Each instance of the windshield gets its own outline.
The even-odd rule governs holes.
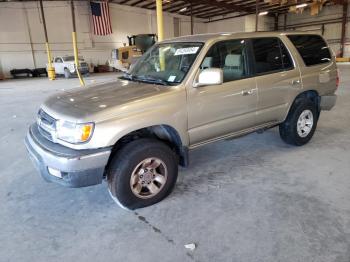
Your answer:
[[[149,51],[144,54],[125,77],[131,80],[149,82],[157,84],[169,85],[181,83],[187,74],[198,54],[203,44],[201,43],[163,43],[165,44],[154,45]]]
[[[62,60],[67,61],[74,61],[75,60],[74,56],[67,56],[62,58],[64,59]],[[83,57],[80,56],[78,57],[79,61],[84,61]]]

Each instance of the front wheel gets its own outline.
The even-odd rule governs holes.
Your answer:
[[[110,194],[115,202],[124,208],[132,210],[152,205],[162,200],[170,194],[176,183],[178,171],[178,161],[175,154],[166,144],[154,139],[139,139],[129,143],[120,150],[112,159],[108,172],[108,186]]]
[[[71,77],[71,73],[70,73],[69,69],[65,68],[64,71],[64,77],[67,79]]]
[[[279,126],[280,135],[282,139],[287,143],[292,145],[301,146],[309,142],[311,139],[315,131],[317,125],[319,114],[317,111],[317,108],[314,102],[306,98],[298,98],[294,103],[291,108],[286,120]]]

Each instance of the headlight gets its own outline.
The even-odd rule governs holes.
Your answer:
[[[69,72],[74,72],[75,70],[75,64],[68,64],[68,69],[71,71]]]
[[[92,123],[87,123],[79,124],[66,121],[59,120],[56,124],[56,138],[73,144],[83,143],[89,140],[91,137],[93,133],[94,128],[94,124]]]

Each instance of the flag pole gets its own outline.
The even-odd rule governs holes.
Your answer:
[[[85,83],[80,73],[79,68],[78,48],[77,43],[76,25],[75,20],[74,4],[74,0],[71,0],[71,4],[72,22],[73,30],[72,34],[73,46],[74,51],[74,55],[76,70],[80,83],[81,86],[85,86]]]

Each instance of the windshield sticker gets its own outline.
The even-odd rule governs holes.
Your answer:
[[[176,78],[176,76],[169,76],[168,81],[169,82],[174,82]]]
[[[189,47],[187,48],[183,48],[177,49],[174,55],[177,56],[181,55],[196,54],[199,48],[200,47]]]

